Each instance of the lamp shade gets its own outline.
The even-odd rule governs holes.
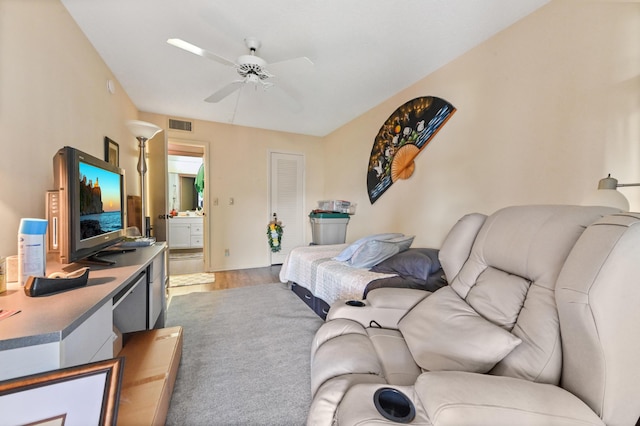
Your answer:
[[[586,205],[605,206],[617,208],[623,211],[629,211],[630,206],[628,201],[624,195],[615,189],[599,189],[594,191],[586,197],[582,204]]]
[[[616,189],[619,185],[617,180],[609,175],[607,177],[600,180],[598,185],[598,189],[590,193],[583,202],[582,204],[587,205],[607,206],[617,208],[623,211],[629,211],[630,206],[628,201],[625,196]]]
[[[129,120],[125,124],[129,130],[136,138],[140,137],[148,140],[152,138],[159,132],[163,129],[151,123],[146,122],[137,120]]]

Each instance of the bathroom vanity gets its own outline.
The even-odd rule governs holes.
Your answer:
[[[169,220],[169,249],[185,249],[202,248],[204,235],[203,228],[203,216],[175,216]]]

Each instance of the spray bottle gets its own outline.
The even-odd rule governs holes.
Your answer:
[[[46,253],[45,236],[47,225],[47,220],[43,219],[23,218],[21,220],[18,235],[18,281],[23,287],[29,276],[42,277],[46,276]]]

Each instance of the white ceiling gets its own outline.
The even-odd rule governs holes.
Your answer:
[[[389,98],[548,2],[543,0],[209,0],[61,0],[139,110],[182,118],[197,119],[319,136],[324,136]],[[233,68],[179,49],[166,43],[168,38],[180,38],[232,61],[248,52],[243,40],[247,37],[256,37],[263,43],[257,54],[270,63],[306,55],[315,65],[310,73],[297,73],[285,67],[268,68],[275,76],[276,87],[270,91],[254,90],[250,84],[218,103],[206,103],[204,99],[238,77]],[[295,112],[278,96],[278,89],[285,89],[299,100],[303,109]]]

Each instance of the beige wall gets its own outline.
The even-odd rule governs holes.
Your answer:
[[[450,226],[463,214],[474,211],[490,213],[505,205],[536,203],[578,203],[596,186],[599,179],[610,173],[622,182],[640,182],[640,3],[553,1],[546,6],[429,76],[326,137],[326,147],[335,160],[326,163],[325,197],[358,201],[358,210],[348,226],[348,241],[373,232],[398,231],[417,235],[414,246],[439,246]],[[442,97],[454,105],[458,110],[416,160],[416,171],[410,179],[396,183],[373,205],[369,203],[366,187],[367,163],[374,139],[382,123],[398,106],[415,97],[429,95]],[[631,210],[640,210],[640,187],[620,189],[631,201]]]
[[[61,146],[70,145],[100,158],[104,155],[103,137],[108,136],[120,144],[120,166],[125,168],[128,194],[139,195],[139,180],[136,168],[138,153],[137,142],[123,124],[128,119],[139,119],[155,122],[162,128],[167,128],[167,117],[145,113],[139,113],[110,71],[59,1],[45,0],[0,0],[0,143],[2,148],[0,167],[0,257],[17,253],[16,234],[21,217],[45,217],[45,192],[53,185],[52,158]],[[269,265],[269,251],[266,238],[266,226],[269,220],[267,185],[268,150],[278,150],[305,154],[306,161],[306,209],[311,210],[316,200],[323,196],[323,156],[321,138],[252,129],[214,123],[196,122],[194,134],[188,137],[209,144],[212,197],[222,200],[234,197],[236,202],[233,207],[221,201],[218,207],[208,206],[212,216],[210,269],[231,269]],[[110,94],[105,86],[109,78],[117,84],[115,94]],[[183,132],[167,132],[166,137],[186,138]],[[224,248],[230,249],[230,257],[224,257]],[[310,228],[307,228],[307,241],[311,241]]]
[[[124,126],[124,120],[137,118],[137,110],[104,63],[59,1],[43,0],[0,0],[0,224],[0,256],[17,254],[17,232],[20,219],[24,217],[45,218],[45,192],[53,185],[52,158],[57,150],[66,145],[75,147],[100,158],[104,158],[104,137],[108,136],[120,144],[120,163],[126,170],[128,191],[137,195],[136,164],[136,142]],[[106,84],[108,78],[114,80],[117,89],[113,95],[108,92]]]
[[[269,209],[269,151],[303,154],[305,159],[305,213],[316,207],[316,201],[322,198],[324,177],[324,157],[322,139],[317,137],[249,128],[197,120],[193,120],[193,132],[167,131],[167,139],[185,143],[192,141],[205,144],[208,158],[205,188],[208,199],[205,211],[209,218],[209,250],[208,269],[217,270],[262,267],[270,264],[269,248],[266,236],[266,228],[271,216]],[[143,113],[140,118],[167,129],[168,117],[155,114]],[[311,242],[311,227],[306,225],[305,242]],[[234,205],[229,205],[229,198],[234,198]],[[224,256],[225,249],[229,250],[230,256]],[[212,203],[217,197],[218,205]]]
[[[268,149],[305,153],[306,163],[306,210],[310,212],[318,199],[347,199],[358,203],[358,210],[348,226],[348,241],[372,232],[395,230],[417,235],[415,246],[439,246],[447,229],[463,214],[472,211],[491,212],[504,205],[531,203],[578,203],[609,171],[622,182],[640,182],[640,5],[636,2],[551,1],[553,2],[323,139],[197,121],[193,138],[210,145],[211,198],[222,200],[218,207],[208,206],[213,218],[211,267],[218,269],[265,266],[269,259],[264,228],[269,216],[267,201]],[[58,0],[0,0],[0,255],[15,255],[18,222],[21,217],[44,217],[44,193],[52,185],[52,157],[59,148],[68,144],[102,158],[104,135],[120,143],[120,160],[127,173],[129,194],[138,194],[137,143],[123,125],[131,117],[155,122],[166,129],[166,117],[139,113],[117,82],[115,95],[108,94],[105,82],[113,76]],[[392,186],[372,207],[366,193],[366,168],[374,137],[383,121],[403,102],[425,94],[443,97],[459,109],[417,159],[415,176]],[[640,188],[625,188],[632,210],[640,210]],[[234,208],[222,202],[234,196]],[[223,258],[223,248],[230,248],[231,257]],[[186,138],[178,132],[167,137]]]

